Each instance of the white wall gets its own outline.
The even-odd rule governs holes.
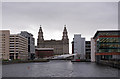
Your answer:
[[[91,62],[95,62],[95,42],[93,38],[91,38]]]
[[[81,38],[81,52],[83,56],[82,55],[83,58],[81,59],[85,59],[85,38]]]

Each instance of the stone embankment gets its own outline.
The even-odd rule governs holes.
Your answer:
[[[12,60],[10,61],[6,60],[4,61],[3,59],[2,63],[3,65],[10,64],[25,63],[29,63],[40,62],[49,62],[49,60],[47,59],[39,59],[37,60]]]

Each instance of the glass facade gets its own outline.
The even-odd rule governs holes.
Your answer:
[[[113,37],[115,38],[111,37],[100,37],[97,41],[97,52],[95,53],[108,52],[120,52],[120,37]]]
[[[115,59],[115,55],[119,55],[120,57],[120,37],[119,33],[120,31],[116,32],[118,31],[107,31],[109,32],[105,31],[99,31],[101,32],[97,32],[95,38],[94,36],[95,40],[95,48],[96,56],[96,60],[102,60]]]

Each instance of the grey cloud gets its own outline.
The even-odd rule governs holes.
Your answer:
[[[54,36],[50,38],[61,39],[63,30],[64,24],[67,24],[67,28],[69,33],[70,41],[71,43],[74,33],[81,33],[84,38],[85,36],[87,40],[91,40],[90,39],[98,29],[117,29],[118,27],[118,21],[117,23],[118,17],[118,3],[112,2],[57,2],[59,3],[55,2],[4,2],[2,6],[3,16],[2,14],[3,22],[3,29],[10,29],[12,33],[16,33],[21,31],[22,30],[26,30],[33,33],[34,37],[37,38],[37,34],[39,27],[40,23],[42,25],[43,29],[46,33],[44,33],[46,40],[47,35],[50,39],[49,35],[50,36]],[[59,37],[55,36],[57,34],[59,34]],[[55,35],[51,35],[54,34],[56,34]]]

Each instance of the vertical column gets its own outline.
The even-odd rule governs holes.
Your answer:
[[[93,38],[91,38],[91,62],[95,62],[95,42]]]

